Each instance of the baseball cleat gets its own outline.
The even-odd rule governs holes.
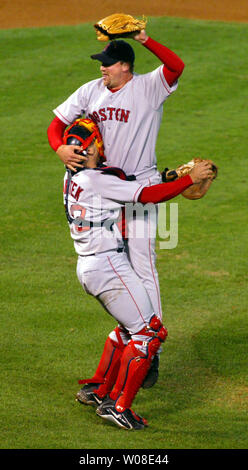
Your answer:
[[[151,366],[143,382],[142,387],[143,389],[147,389],[153,387],[156,383],[158,379],[159,373],[159,356],[157,355],[155,355],[152,361]]]
[[[115,401],[107,397],[106,397],[101,405],[97,408],[96,412],[98,416],[102,417],[102,418],[111,422],[123,429],[132,430],[138,430],[143,429],[148,426],[147,421],[139,416],[134,412],[131,409],[127,408],[123,411],[118,411],[115,406]]]
[[[103,399],[98,396],[95,392],[100,384],[87,384],[82,388],[80,389],[76,396],[76,400],[84,404],[98,406],[102,403]]]

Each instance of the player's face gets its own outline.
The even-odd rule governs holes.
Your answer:
[[[122,62],[118,62],[114,64],[109,66],[104,64],[102,64],[100,68],[103,78],[104,85],[110,89],[112,89],[117,88],[122,86],[126,83],[127,79],[127,73],[129,70],[128,64]]]

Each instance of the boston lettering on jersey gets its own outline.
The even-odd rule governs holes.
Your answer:
[[[99,122],[109,120],[114,120],[122,122],[127,123],[129,118],[130,112],[130,110],[126,110],[121,108],[107,107],[105,108],[101,108],[97,111],[94,111],[87,116],[87,117],[91,119],[95,122]]]

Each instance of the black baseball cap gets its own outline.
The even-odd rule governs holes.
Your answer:
[[[113,65],[119,61],[128,62],[133,64],[135,59],[135,55],[132,47],[126,42],[122,40],[113,40],[106,46],[102,52],[91,56],[92,59],[100,60],[104,64],[109,65]]]

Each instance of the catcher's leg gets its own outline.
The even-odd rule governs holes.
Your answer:
[[[159,349],[162,341],[163,343],[167,336],[167,331],[158,318],[154,315],[151,319],[148,327],[144,328],[136,334],[132,335],[132,339],[126,347],[122,356],[120,368],[116,383],[112,391],[109,396],[97,409],[97,414],[106,419],[114,422],[119,426],[128,429],[141,429],[148,424],[144,419],[135,414],[131,409],[132,403],[137,393],[140,388],[149,369],[153,358]]]
[[[97,404],[101,403],[103,397],[112,390],[112,388],[116,380],[120,365],[120,361],[127,342],[125,330],[118,326],[110,333],[105,343],[103,352],[99,363],[93,378],[87,379],[79,380],[79,384],[87,384],[78,392],[77,397],[78,401],[88,404]]]
[[[122,357],[120,370],[117,379],[116,383],[110,395],[112,399],[117,400],[116,407],[126,408],[130,407],[137,393],[140,388],[149,369],[153,358],[160,347],[162,342],[164,342],[167,336],[167,331],[160,321],[159,318],[154,315],[150,321],[149,326],[145,328],[136,334],[132,335],[132,339],[126,348]]]

